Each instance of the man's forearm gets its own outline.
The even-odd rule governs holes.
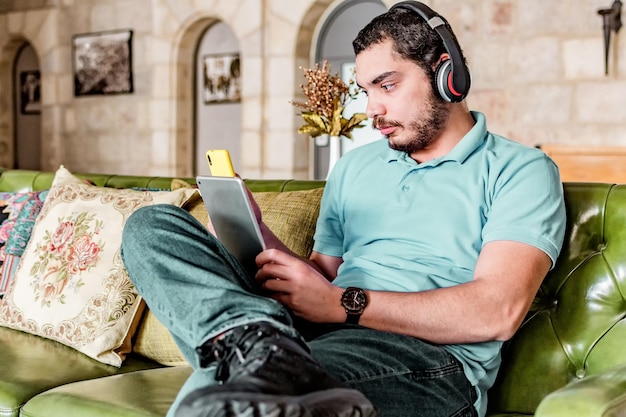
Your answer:
[[[368,291],[369,303],[358,324],[375,329],[408,335],[439,344],[475,343],[490,340],[504,340],[510,337],[513,328],[517,328],[519,319],[519,311],[527,309],[527,303],[520,300],[514,301],[515,307],[511,307],[506,295],[483,291],[479,283],[472,282],[451,287],[412,293],[396,292]]]

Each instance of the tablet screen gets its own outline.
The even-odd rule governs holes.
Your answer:
[[[248,198],[246,187],[242,180],[237,177],[223,177],[197,176],[198,187],[209,215],[217,237],[226,248],[230,252],[235,256],[253,278],[257,270],[255,260],[258,254],[266,248],[251,204]]]

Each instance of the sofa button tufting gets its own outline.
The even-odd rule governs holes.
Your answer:
[[[576,371],[576,376],[579,380],[580,379],[584,378],[586,373],[585,369],[580,369]]]

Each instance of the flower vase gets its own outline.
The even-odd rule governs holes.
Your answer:
[[[329,154],[328,169],[326,178],[327,180],[334,166],[337,162],[341,156],[341,136],[329,136]]]

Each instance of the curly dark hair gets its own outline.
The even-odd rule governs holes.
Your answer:
[[[427,23],[424,19],[412,11],[404,8],[395,8],[376,17],[360,31],[352,43],[355,55],[374,45],[387,40],[392,40],[394,45],[394,51],[402,57],[413,61],[425,71],[432,79],[434,75],[434,68],[441,55],[446,52],[442,39]],[[453,33],[448,23],[444,22],[452,34]]]

